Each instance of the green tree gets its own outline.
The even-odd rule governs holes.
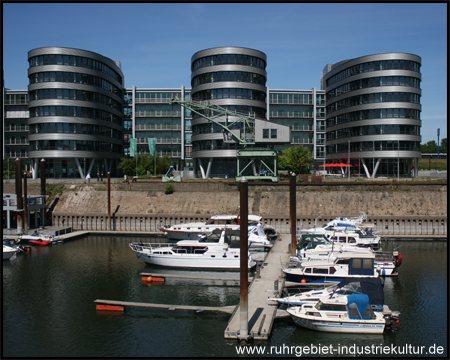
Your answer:
[[[425,144],[420,145],[420,149],[422,153],[437,153],[437,145],[436,141],[432,140],[433,141],[429,141]]]
[[[155,169],[154,162],[154,157],[150,157],[149,154],[139,154],[137,158],[132,158],[124,157],[120,159],[119,167],[123,173],[129,176],[134,176],[137,171],[138,176],[146,175],[148,170],[153,176]],[[162,157],[156,157],[156,168],[157,174],[165,174],[169,168],[171,164],[171,160],[166,156]]]
[[[130,158],[124,157],[120,159],[119,167],[123,173],[124,174],[128,176],[134,176],[136,172],[136,162],[135,158]]]
[[[313,156],[310,150],[302,145],[293,146],[283,150],[283,154],[279,160],[279,165],[281,169],[287,170],[296,174],[301,174],[299,173],[308,174],[309,172],[309,167],[313,162]]]
[[[439,151],[441,153],[447,153],[447,138],[445,138],[441,139],[441,141]]]

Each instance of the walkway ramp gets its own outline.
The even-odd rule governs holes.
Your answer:
[[[259,274],[256,274],[249,287],[248,300],[248,331],[249,335],[252,339],[265,340],[269,338],[274,320],[277,315],[278,304],[273,301],[269,301],[268,298],[273,297],[279,297],[284,286],[284,278],[282,270],[289,261],[289,252],[290,234],[281,235],[272,248],[261,267]],[[240,325],[240,306],[238,306],[233,313],[230,319],[227,327],[224,333],[224,337],[228,339],[239,339]]]

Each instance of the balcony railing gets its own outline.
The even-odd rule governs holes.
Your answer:
[[[292,131],[311,131],[313,130],[313,126],[305,125],[291,125],[290,127]]]
[[[161,144],[159,145],[168,144],[181,144],[181,139],[179,138],[156,138],[156,144]],[[148,139],[146,138],[138,138],[137,140],[137,144],[148,144]]]
[[[136,129],[137,131],[142,130],[177,130],[181,131],[181,125],[173,125],[157,124],[151,125],[147,124],[145,125],[136,125]]]
[[[136,111],[135,114],[136,117],[181,117],[181,111]]]
[[[281,112],[277,111],[274,111],[270,112],[270,118],[313,118],[313,113],[309,112],[303,112],[293,111],[285,112],[287,111]]]
[[[29,132],[29,126],[11,125],[5,127],[5,132]]]
[[[6,140],[5,141],[5,145],[20,145],[29,146],[29,143],[27,139],[23,140],[12,139],[8,139]]]

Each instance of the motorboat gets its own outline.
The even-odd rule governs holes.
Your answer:
[[[387,306],[381,311],[373,311],[367,294],[351,294],[334,297],[323,297],[315,304],[309,303],[291,307],[287,309],[295,324],[302,327],[319,331],[329,332],[344,333],[378,334],[382,334],[387,327],[392,327],[392,325],[397,323],[400,313],[391,311]]]
[[[359,246],[365,246],[374,248],[378,248],[381,238],[373,229],[374,225],[366,222],[368,217],[363,213],[358,217],[349,218],[343,217],[337,217],[322,227],[314,227],[301,231],[304,233],[310,233],[325,234],[326,237],[334,241],[342,243],[355,244]]]
[[[20,251],[17,247],[12,246],[12,245],[9,240],[13,240],[11,239],[3,239],[3,260],[8,260],[13,257],[16,253]]]
[[[160,229],[163,233],[167,234],[169,240],[197,240],[199,234],[207,234],[214,230],[221,230],[225,228],[236,230],[240,228],[240,215],[214,215],[206,222],[197,222],[183,223],[172,225],[163,225]],[[270,226],[262,226],[261,221],[263,217],[256,215],[248,215],[248,220],[249,232],[257,228],[261,228],[262,232],[266,238],[275,233],[274,229]],[[257,233],[261,233],[259,229]]]
[[[280,304],[295,305],[300,305],[308,303],[317,303],[321,298],[334,296],[332,297],[354,294],[367,294],[369,297],[369,301],[371,306],[374,311],[382,311],[384,303],[383,280],[379,277],[373,278],[369,277],[359,278],[345,278],[338,284],[319,289],[315,289],[294,294],[280,298],[269,298],[269,300],[275,301]]]
[[[321,234],[302,234],[297,246],[297,258],[291,259],[291,264],[297,264],[302,261],[323,260],[327,260],[334,259],[338,254],[349,253],[353,255],[360,253],[371,253],[375,254],[375,269],[383,276],[393,276],[397,275],[396,269],[402,264],[403,255],[396,250],[395,249],[392,253],[380,251],[375,251],[371,248],[355,246],[355,244],[341,243],[336,243],[327,239],[325,235]]]
[[[39,233],[36,230],[33,234],[29,235],[23,235],[19,237],[20,241],[24,243],[29,243],[35,245],[42,246],[46,246],[62,242],[62,239],[58,236],[47,235]]]
[[[214,215],[206,222],[197,222],[183,223],[172,225],[165,225],[160,228],[160,231],[165,232],[170,240],[194,240],[198,239],[198,235],[208,233],[214,230],[221,230],[226,227],[235,230],[239,229],[240,223],[240,215]],[[259,224],[262,218],[260,216],[252,215],[248,215],[248,225]]]
[[[348,227],[352,228],[353,227],[361,227],[361,228],[365,227],[369,228],[373,227],[373,224],[367,223],[367,217],[363,212],[357,217],[337,217],[327,223],[322,227],[316,227],[316,225],[312,228],[305,230],[307,232],[320,232],[333,230],[337,231],[341,231]]]
[[[4,253],[4,257],[5,259],[5,249],[9,249],[6,252],[9,252],[10,250],[9,248],[13,249],[16,252],[14,253],[28,252],[32,249],[30,247],[22,246],[19,242],[14,239],[10,238],[4,238],[3,241]],[[14,255],[12,254],[10,257],[11,257]]]
[[[329,225],[322,228],[310,229],[307,230],[306,233],[320,234],[324,234],[329,240],[340,243],[356,245],[362,247],[370,247],[376,249],[378,249],[380,245],[381,237],[373,232],[369,232],[361,228],[356,226],[340,227],[336,227],[332,225]]]
[[[379,273],[375,269],[375,254],[370,252],[365,253],[359,252],[357,253],[348,252],[337,254],[332,258],[324,260],[313,260],[303,261],[295,267],[282,269],[286,277],[286,281],[301,283],[338,283],[348,277],[378,277]]]
[[[212,233],[198,240],[183,240],[179,241],[175,244],[165,243],[132,243],[128,246],[136,253],[136,256],[148,264],[175,268],[206,269],[221,269],[239,270],[241,253],[239,246],[239,230],[223,229]],[[248,267],[249,269],[256,265],[248,251]]]
[[[201,236],[216,230],[221,230],[225,229],[238,230],[240,229],[240,215],[214,215],[205,223],[188,223],[164,226],[159,229],[167,235],[169,240],[197,240]],[[257,215],[248,215],[248,240],[252,248],[272,247],[272,244],[269,240],[275,232],[273,228],[269,226],[263,226],[261,223],[261,217]]]

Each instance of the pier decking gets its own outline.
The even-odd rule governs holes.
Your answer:
[[[255,276],[249,287],[248,298],[248,332],[250,337],[254,339],[265,340],[269,338],[274,320],[277,315],[278,304],[267,299],[270,297],[279,297],[284,286],[284,278],[281,270],[289,261],[288,245],[290,242],[290,234],[285,235],[281,235],[272,248],[265,260],[260,270],[259,276]],[[238,306],[233,313],[231,317],[223,336],[228,339],[239,339],[240,323],[240,307]]]
[[[205,311],[215,311],[220,312],[231,313],[236,306],[217,306],[219,307],[208,306],[181,305],[161,304],[151,303],[131,302],[110,300],[98,299],[93,302],[99,305],[106,305],[118,307],[134,307],[155,308],[171,310],[182,310]]]

